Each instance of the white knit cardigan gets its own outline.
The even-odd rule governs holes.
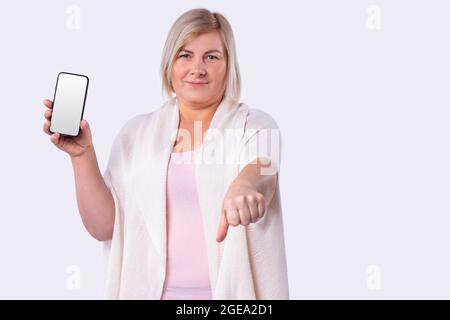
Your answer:
[[[203,222],[213,299],[289,299],[288,282],[279,184],[263,218],[257,222],[246,226],[230,227],[226,238],[221,244],[215,240],[220,220],[224,196],[229,186],[246,164],[262,154],[272,160],[274,169],[279,172],[280,147],[274,152],[255,151],[250,146],[262,137],[262,133],[278,129],[277,124],[268,114],[241,103],[236,103],[224,98],[214,114],[196,162],[196,182]],[[167,169],[179,122],[178,102],[176,97],[166,102],[162,107],[151,113],[139,115],[128,121],[120,131],[113,144],[108,164],[103,176],[106,184],[111,191],[115,202],[115,220],[112,240],[104,242],[107,256],[105,298],[110,299],[161,299],[166,269],[166,191]],[[233,135],[224,134],[230,128]]]

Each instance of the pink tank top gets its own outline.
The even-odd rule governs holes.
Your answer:
[[[202,220],[195,180],[195,170],[194,155],[199,149],[191,151],[172,153],[169,162],[167,184],[167,261],[166,276],[161,300],[170,300],[187,299],[194,300],[207,300],[212,299],[210,284],[207,254]]]

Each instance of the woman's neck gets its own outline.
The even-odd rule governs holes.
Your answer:
[[[178,100],[179,104],[180,122],[184,123],[188,126],[192,125],[196,121],[200,121],[204,124],[209,124],[212,119],[214,114],[218,107],[220,103],[220,101],[215,102],[211,104],[204,106],[199,106],[187,104],[182,101]]]
[[[185,104],[181,101],[179,101],[179,120],[178,129],[182,129],[182,132],[178,131],[176,141],[174,147],[177,150],[189,150],[198,148],[202,145],[204,136],[209,127],[213,117],[221,101],[221,100],[209,105],[201,107],[197,106],[190,106]],[[188,131],[189,136],[186,135]]]

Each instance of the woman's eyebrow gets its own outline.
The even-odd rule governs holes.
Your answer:
[[[215,52],[219,53],[223,55],[223,54],[220,50],[216,49],[212,50],[210,50],[204,53],[207,54]],[[185,49],[181,49],[180,51],[189,52],[187,53],[193,54],[193,52],[189,50]]]
[[[216,49],[208,51],[207,50],[206,54],[216,52],[220,54],[222,54],[222,52],[220,50]]]

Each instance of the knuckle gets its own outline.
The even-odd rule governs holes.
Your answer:
[[[239,218],[236,214],[230,213],[232,214],[228,214],[227,218],[228,222],[230,225],[235,226],[239,225]]]
[[[240,224],[236,221],[236,220],[232,220],[228,223],[232,226],[236,226]]]

